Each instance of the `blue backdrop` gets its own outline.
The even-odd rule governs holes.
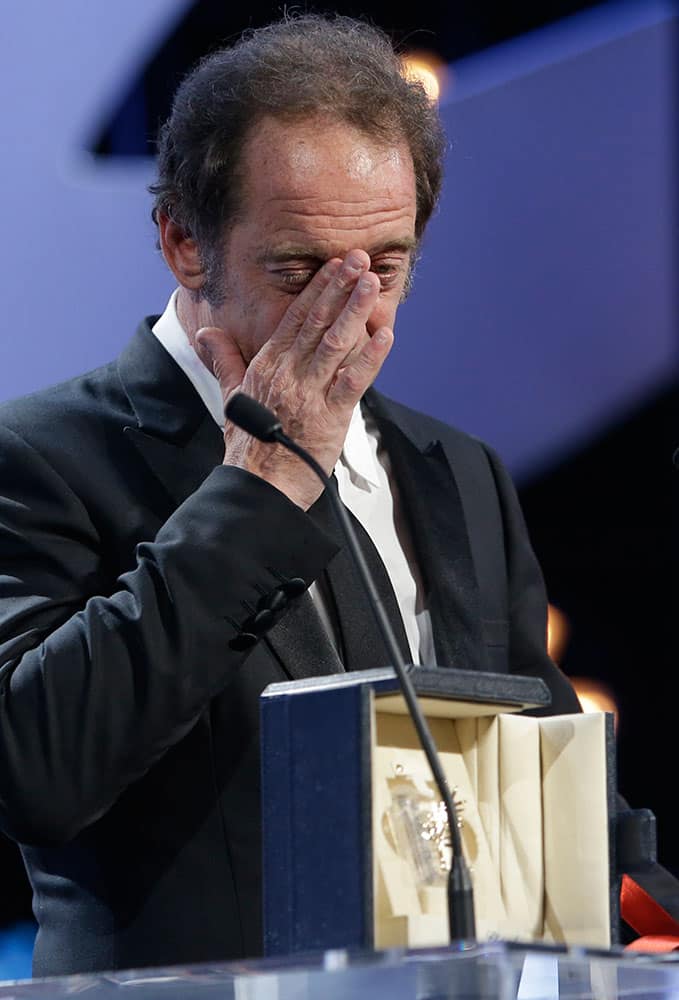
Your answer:
[[[414,293],[400,313],[396,347],[380,380],[384,391],[491,440],[519,475],[553,459],[654,390],[677,367],[676,306],[673,289],[674,185],[675,181],[670,3],[647,2],[606,5],[459,63],[442,110],[450,139],[447,179],[441,209],[428,232]],[[6,314],[0,350],[0,399],[24,393],[110,360],[131,335],[141,315],[162,310],[172,284],[157,253],[146,188],[154,173],[151,159],[95,158],[87,148],[129,85],[190,4],[185,0],[119,0],[113,5],[71,0],[52,6],[36,0],[4,8],[0,55],[2,94],[2,213],[5,237],[0,244],[0,297]]]

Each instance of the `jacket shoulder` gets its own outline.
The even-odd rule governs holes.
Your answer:
[[[71,434],[82,435],[86,428],[102,427],[102,422],[129,422],[131,416],[129,404],[120,382],[116,362],[111,362],[89,372],[18,398],[0,403],[0,426],[38,449],[45,443],[53,444],[60,438],[63,444]]]

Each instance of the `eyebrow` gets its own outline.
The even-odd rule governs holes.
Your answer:
[[[325,262],[335,255],[325,253],[308,246],[303,247],[292,244],[265,248],[257,257],[257,262],[265,264],[282,264],[294,261]],[[379,243],[366,252],[372,258],[384,253],[393,252],[409,253],[417,246],[417,240],[413,237],[405,237]]]

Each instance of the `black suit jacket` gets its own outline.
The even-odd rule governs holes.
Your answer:
[[[295,578],[313,582],[336,552],[335,543],[276,489],[242,470],[222,466],[222,436],[188,381],[150,331],[148,320],[117,361],[88,375],[0,408],[0,814],[4,831],[20,843],[33,890],[39,928],[34,957],[35,975],[254,956],[261,951],[258,695],[269,682],[342,670],[307,594],[287,599],[275,624],[249,652],[233,648],[254,611]],[[512,487],[499,462],[480,442],[371,392],[367,397],[394,465],[429,593],[438,660],[444,666],[542,675],[552,690],[554,711],[578,710],[574,693],[544,652],[546,596]]]

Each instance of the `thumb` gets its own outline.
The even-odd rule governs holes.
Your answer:
[[[198,356],[207,369],[216,377],[220,385],[224,402],[228,399],[231,393],[242,383],[246,369],[246,365],[236,341],[228,332],[216,327],[205,327],[198,330],[194,339],[195,350]]]

